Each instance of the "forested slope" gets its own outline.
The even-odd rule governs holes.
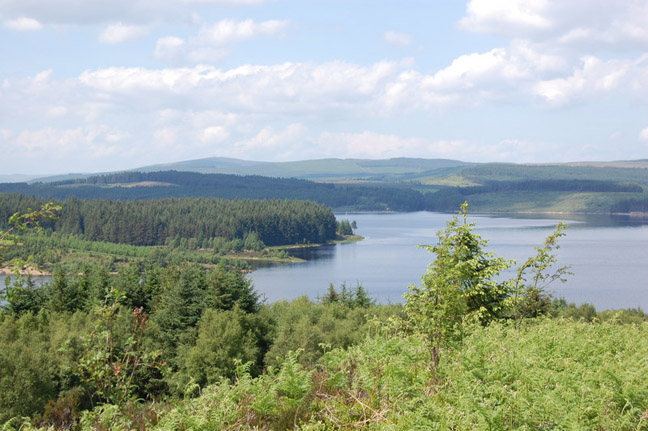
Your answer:
[[[203,174],[192,172],[163,171],[146,173],[128,172],[50,183],[10,183],[0,184],[0,192],[32,195],[49,199],[65,199],[72,196],[81,199],[115,199],[120,200],[153,199],[172,197],[210,197],[228,199],[285,199],[314,201],[337,209],[410,211],[423,210],[422,194],[406,186],[395,184],[371,185],[318,183],[306,180],[217,174]]]
[[[135,245],[164,245],[168,239],[181,238],[208,238],[243,239],[248,234],[254,232],[265,245],[278,245],[308,243],[324,243],[335,238],[336,220],[331,209],[313,202],[281,200],[230,200],[206,198],[182,198],[176,199],[125,201],[99,200],[83,200],[72,198],[62,202],[54,201],[62,206],[59,219],[55,222],[45,221],[43,226],[64,235],[76,235],[83,239]],[[46,201],[41,198],[5,194],[0,196],[0,220],[6,221],[15,212],[39,207]]]

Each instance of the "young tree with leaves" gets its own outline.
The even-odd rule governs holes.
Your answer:
[[[438,232],[438,244],[434,246],[421,246],[437,256],[423,277],[421,286],[409,286],[410,292],[405,294],[406,301],[405,310],[411,324],[427,338],[430,344],[431,365],[434,370],[438,367],[440,360],[440,350],[443,345],[461,339],[465,323],[469,321],[485,324],[501,316],[504,310],[505,301],[509,293],[508,283],[494,280],[500,273],[511,266],[512,262],[485,251],[488,242],[473,232],[474,224],[467,221],[468,204],[464,203],[459,214],[447,223],[445,230]]]
[[[562,266],[554,269],[557,262],[556,252],[560,247],[558,243],[559,238],[565,235],[564,231],[567,226],[561,222],[556,227],[553,233],[546,238],[542,246],[535,247],[536,255],[528,258],[518,269],[516,277],[510,281],[512,294],[509,300],[509,306],[513,318],[517,320],[529,317],[537,317],[548,313],[551,307],[552,297],[546,290],[547,286],[555,281],[564,283],[567,276],[572,274],[569,270],[570,266]]]

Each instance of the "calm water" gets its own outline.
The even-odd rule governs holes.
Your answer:
[[[570,216],[566,219],[532,217],[472,216],[470,220],[476,223],[476,232],[489,241],[488,249],[507,259],[516,259],[520,262],[535,254],[533,247],[541,244],[545,237],[553,232],[556,223],[562,220],[570,225],[560,243],[559,265],[571,264],[573,274],[565,284],[555,283],[548,288],[556,295],[577,303],[590,302],[600,309],[638,307],[648,311],[648,221],[621,217],[599,216]],[[343,283],[353,288],[359,282],[379,303],[400,302],[410,283],[418,284],[434,256],[416,245],[423,244],[435,245],[437,233],[453,215],[426,212],[388,214],[351,214],[338,216],[343,219],[356,220],[358,224],[357,233],[364,236],[365,240],[357,243],[327,246],[301,250],[302,256],[309,262],[271,266],[258,269],[249,275],[256,288],[270,302],[306,295],[314,299],[325,294],[330,282],[338,287]]]
[[[556,295],[577,303],[590,302],[600,309],[636,307],[648,310],[648,225],[646,221],[621,217],[599,216],[571,216],[567,219],[532,217],[473,216],[470,220],[476,223],[476,231],[489,241],[488,249],[505,258],[521,261],[535,254],[533,247],[541,244],[545,237],[553,232],[555,224],[562,220],[568,223],[567,236],[562,238],[558,256],[560,265],[571,264],[573,275],[566,284],[554,283],[548,288]],[[382,303],[402,301],[402,296],[410,283],[418,284],[434,255],[416,246],[420,244],[436,244],[436,231],[443,228],[452,215],[424,212],[397,214],[351,214],[338,217],[358,221],[357,233],[366,237],[364,241],[352,244],[326,246],[306,251],[304,256],[309,262],[260,268],[249,275],[255,286],[270,302],[305,295],[314,298],[324,295],[330,283],[340,286],[343,282],[352,287],[359,283],[375,298]]]

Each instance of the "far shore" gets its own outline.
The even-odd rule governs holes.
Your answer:
[[[19,270],[20,275],[41,276],[49,276],[53,275],[50,272],[39,270],[33,267],[29,266],[23,268]],[[10,276],[12,275],[16,275],[16,273],[12,267],[8,266],[3,266],[5,267],[0,267],[0,275]]]

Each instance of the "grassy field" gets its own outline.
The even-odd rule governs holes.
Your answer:
[[[579,193],[557,192],[510,192],[506,193],[486,193],[466,196],[466,199],[469,203],[472,210],[482,212],[553,212],[576,213],[609,213],[609,209],[612,204],[624,199],[644,197],[640,194],[630,193]]]

